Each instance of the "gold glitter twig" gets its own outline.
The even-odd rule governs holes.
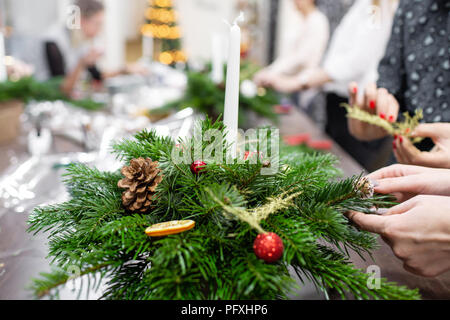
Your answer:
[[[362,121],[382,128],[389,134],[393,136],[397,135],[400,136],[404,136],[411,139],[412,143],[417,143],[424,139],[423,138],[417,137],[414,138],[410,136],[419,123],[422,118],[423,120],[423,112],[420,108],[416,110],[414,116],[411,117],[408,112],[403,113],[404,118],[404,122],[389,122],[388,120],[384,119],[377,115],[368,113],[368,112],[361,109],[356,106],[352,106],[348,104],[344,103],[340,105],[347,109],[347,117]]]

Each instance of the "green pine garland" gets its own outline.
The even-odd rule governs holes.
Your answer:
[[[150,115],[155,115],[164,114],[171,110],[179,110],[190,107],[203,114],[207,114],[210,118],[217,119],[224,111],[225,89],[224,84],[217,84],[212,81],[210,77],[210,65],[206,70],[199,72],[190,70],[187,74],[187,87],[183,97],[175,101],[172,101],[160,108],[149,111]],[[259,94],[254,97],[248,97],[242,94],[239,97],[239,104],[241,109],[238,120],[240,128],[248,128],[249,125],[247,112],[251,111],[276,123],[279,117],[273,111],[273,106],[280,102],[277,95],[272,89],[264,89],[264,93],[260,95]],[[257,68],[248,63],[243,63],[241,67],[241,75],[246,77],[241,77],[241,81],[246,79],[250,79]]]
[[[40,82],[31,77],[20,78],[18,81],[8,81],[0,83],[0,102],[12,100],[20,100],[26,102],[33,100],[40,101],[53,101],[60,100],[68,102],[73,105],[84,109],[93,111],[98,110],[104,107],[104,105],[88,99],[82,100],[73,100],[64,95],[60,89],[61,82],[61,78],[54,78],[44,82]]]
[[[301,279],[311,279],[320,290],[335,289],[343,298],[349,293],[360,299],[420,299],[418,292],[382,279],[380,289],[368,289],[369,275],[350,264],[348,250],[353,250],[360,254],[368,253],[376,247],[376,238],[369,233],[360,231],[350,224],[343,214],[346,210],[356,210],[368,213],[372,206],[390,207],[389,197],[378,195],[372,198],[361,197],[361,193],[355,186],[361,176],[338,181],[339,170],[335,168],[336,160],[332,155],[281,149],[279,173],[268,176],[258,174],[265,163],[225,164],[209,162],[201,175],[196,176],[191,173],[189,164],[175,164],[171,156],[175,141],[157,136],[154,131],[143,131],[130,140],[124,140],[114,145],[113,150],[126,166],[132,158],[145,157],[158,161],[165,178],[157,187],[157,201],[147,214],[130,214],[125,212],[121,200],[122,191],[116,184],[122,177],[121,172],[104,172],[79,164],[73,164],[67,170],[65,181],[71,196],[70,200],[62,204],[36,208],[29,219],[29,232],[49,232],[49,255],[55,267],[54,271],[34,280],[32,287],[36,297],[58,297],[58,290],[70,279],[67,271],[70,266],[77,266],[91,288],[98,287],[101,278],[107,280],[107,287],[102,298],[107,299],[285,299],[295,284],[288,271],[288,266],[292,266]],[[231,212],[241,212],[264,212],[264,219],[259,222],[262,229],[276,233],[282,238],[285,248],[283,256],[277,263],[267,264],[255,256],[252,246],[257,233],[256,229]],[[147,227],[155,223],[184,219],[196,220],[195,228],[180,234],[150,239],[144,232]],[[197,124],[204,131],[213,128],[223,131],[223,123],[206,120]],[[320,244],[319,239],[334,245],[336,249]],[[189,139],[180,143],[185,146],[189,145]]]

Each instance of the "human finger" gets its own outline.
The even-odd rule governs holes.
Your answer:
[[[387,120],[387,113],[389,110],[389,95],[388,91],[384,88],[380,88],[377,90],[376,101],[376,111],[380,118]]]
[[[377,102],[377,88],[375,83],[371,83],[366,86],[365,91],[364,98],[365,110],[372,114],[376,114]]]
[[[398,117],[399,109],[400,109],[399,104],[397,100],[392,94],[388,94],[388,110],[386,113],[387,120],[392,123],[396,121]]]
[[[386,217],[378,215],[368,214],[357,212],[352,211],[347,214],[348,218],[351,220],[363,230],[371,232],[380,234],[384,232],[386,224]]]

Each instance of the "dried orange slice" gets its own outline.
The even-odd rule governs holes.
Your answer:
[[[195,225],[195,221],[191,220],[175,220],[177,221],[172,221],[155,224],[147,228],[145,232],[148,236],[155,237],[163,236],[180,233],[192,229]]]

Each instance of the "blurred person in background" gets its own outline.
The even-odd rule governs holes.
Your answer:
[[[348,83],[353,80],[363,86],[378,79],[377,67],[385,52],[390,35],[394,14],[398,4],[398,0],[357,0],[344,17],[334,33],[322,66],[306,69],[299,74],[292,76],[278,75],[271,78],[266,84],[278,91],[287,93],[309,89],[322,87],[327,94],[326,103],[327,119],[326,132],[331,137],[354,158],[367,169],[372,170],[384,164],[379,158],[381,149],[386,148],[389,142],[383,139],[373,142],[361,142],[353,137],[350,133],[347,124],[345,109],[340,107],[341,103],[348,102]]]
[[[403,137],[396,137],[392,145],[396,158],[400,163],[450,168],[450,126],[449,87],[450,53],[449,48],[450,2],[429,0],[415,2],[402,0],[396,14],[391,36],[385,56],[378,67],[380,76],[377,84],[371,83],[365,87],[364,95],[357,95],[358,83],[351,83],[348,89],[350,93],[350,103],[355,104],[371,113],[376,114],[391,121],[396,121],[403,112],[414,113],[416,109],[421,109],[425,112],[423,121],[431,124],[421,125],[413,132],[416,136],[432,138],[424,140],[415,146]],[[384,137],[388,134],[382,129],[361,122],[357,120],[348,119],[350,131],[357,139],[368,141]],[[395,162],[395,158],[390,161]]]
[[[96,64],[103,55],[103,51],[95,43],[96,38],[102,30],[104,22],[104,7],[103,3],[97,0],[76,0],[75,5],[79,7],[81,16],[79,28],[70,29],[65,26],[58,24],[50,28],[44,37],[45,49],[46,58],[50,77],[64,76],[64,79],[61,90],[68,95],[72,95],[75,87],[77,83],[87,72],[96,84],[106,78],[116,76],[123,73],[145,73],[145,70],[135,65],[127,66],[123,70],[112,72],[104,72],[100,71]]]
[[[301,24],[297,30],[292,30],[292,36],[289,42],[288,50],[282,53],[279,58],[270,65],[257,73],[254,78],[255,83],[260,86],[268,85],[273,77],[284,75],[290,75],[297,74],[304,69],[311,68],[318,66],[321,61],[326,48],[329,37],[329,25],[328,20],[324,14],[318,10],[315,4],[315,0],[293,0],[299,13]]]

